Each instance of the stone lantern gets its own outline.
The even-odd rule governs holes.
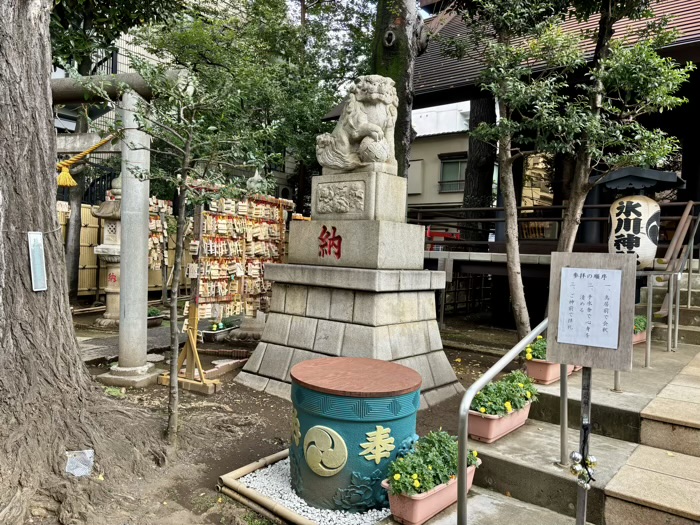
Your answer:
[[[112,194],[116,199],[103,202],[98,208],[92,210],[92,215],[104,220],[103,235],[103,243],[94,248],[94,252],[106,266],[107,275],[105,293],[106,291],[106,310],[102,317],[98,318],[95,324],[101,327],[118,327],[120,316],[120,254],[121,232],[121,176],[112,181]]]

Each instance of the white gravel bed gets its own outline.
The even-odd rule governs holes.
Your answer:
[[[390,509],[378,510],[371,510],[364,513],[352,513],[344,511],[324,510],[310,506],[294,492],[291,486],[291,480],[289,459],[287,458],[268,467],[253,472],[239,479],[240,482],[279,503],[285,507],[321,525],[373,525],[390,515]]]

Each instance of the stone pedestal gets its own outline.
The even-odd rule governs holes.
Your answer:
[[[106,310],[102,317],[98,318],[95,322],[96,325],[102,327],[119,327],[120,283],[120,267],[119,246],[102,244],[94,248],[94,252],[102,261],[106,263],[106,270],[107,274],[105,291],[106,299]]]
[[[289,399],[291,387],[290,368],[303,360],[332,356],[373,358],[399,363],[415,370],[422,375],[421,407],[437,403],[463,391],[443,350],[436,317],[435,292],[445,287],[445,272],[417,270],[380,270],[284,264],[266,266],[265,278],[274,281],[271,308],[261,342],[237,379],[239,383]]]
[[[102,203],[97,209],[93,209],[92,214],[104,221],[102,243],[94,248],[94,252],[105,265],[107,274],[105,291],[106,299],[106,310],[102,317],[98,318],[95,322],[97,326],[105,328],[115,328],[119,326],[120,310],[120,273],[121,211],[121,179],[117,178],[112,183],[111,195],[116,197],[115,200],[109,200]]]
[[[419,404],[423,408],[464,392],[443,351],[436,318],[435,291],[445,288],[445,272],[423,271],[424,227],[406,223],[407,180],[397,176],[396,162],[393,156],[393,134],[397,102],[393,80],[375,75],[358,78],[349,91],[348,99],[334,132],[317,137],[317,155],[324,174],[312,179],[312,221],[294,222],[290,226],[288,264],[266,265],[264,278],[274,282],[268,320],[259,345],[236,380],[244,385],[289,399],[291,390],[290,369],[299,362],[329,356],[372,358],[399,363],[417,371],[423,379]]]

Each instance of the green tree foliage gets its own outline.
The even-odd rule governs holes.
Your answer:
[[[316,2],[290,6],[283,0],[255,0],[245,4],[234,4],[215,9],[199,8],[179,17],[176,23],[154,26],[139,34],[139,41],[152,53],[164,59],[170,65],[186,68],[196,76],[201,86],[226,85],[232,92],[229,97],[237,98],[237,103],[230,106],[225,122],[228,127],[243,135],[272,126],[275,130],[260,147],[265,156],[290,154],[309,171],[316,168],[315,137],[329,128],[321,119],[340,99],[338,92],[347,81],[366,71],[372,11],[365,3],[354,0],[343,2]]]
[[[458,55],[477,48],[484,65],[480,85],[498,100],[500,119],[496,124],[484,124],[472,132],[479,138],[499,145],[499,162],[502,182],[512,178],[512,162],[531,153],[560,153],[576,160],[558,250],[572,251],[586,196],[594,184],[613,171],[628,166],[656,167],[673,155],[678,145],[677,140],[659,129],[648,129],[639,118],[678,107],[686,101],[675,94],[695,66],[678,64],[670,58],[659,55],[658,49],[672,42],[676,35],[667,29],[666,20],[653,18],[651,0],[631,0],[615,2],[604,0],[576,0],[569,2],[538,0],[473,0],[462,5],[462,15],[474,38],[467,42],[448,42],[448,49]],[[559,23],[569,15],[583,21],[595,16],[599,19],[596,32],[563,31]],[[613,25],[625,18],[648,20],[643,30],[614,39]],[[506,229],[517,238],[517,214],[506,211]],[[512,294],[521,269],[519,263],[509,267]],[[515,313],[521,335],[529,325]],[[524,307],[515,294],[514,309]]]
[[[128,0],[124,1],[80,0],[55,0],[51,16],[50,27],[54,64],[74,63],[82,75],[92,74],[101,63],[98,52],[102,52],[105,60],[109,57],[108,53],[114,50],[117,39],[132,28],[152,22],[167,20],[173,12],[180,10],[183,4],[181,0]]]

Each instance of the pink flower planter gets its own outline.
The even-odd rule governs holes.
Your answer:
[[[646,342],[647,339],[646,334],[646,330],[643,331],[638,333],[633,334],[633,338],[632,341],[633,345],[636,344]]]
[[[560,364],[537,359],[534,359],[526,362],[527,370],[527,375],[537,383],[542,384],[550,384],[560,380]],[[572,374],[574,370],[574,365],[568,365],[568,375]]]
[[[457,501],[458,497],[458,485],[456,477],[445,484],[439,485],[425,493],[414,495],[391,495],[388,479],[381,482],[381,486],[387,490],[391,511],[395,521],[408,525],[421,525],[434,516]],[[476,470],[475,465],[467,468],[467,492],[471,488]]]
[[[509,433],[524,425],[528,418],[531,405],[529,402],[525,407],[521,409],[504,416],[496,416],[487,414],[483,414],[473,410],[469,410],[469,436],[473,439],[486,443],[491,443],[499,439]]]

